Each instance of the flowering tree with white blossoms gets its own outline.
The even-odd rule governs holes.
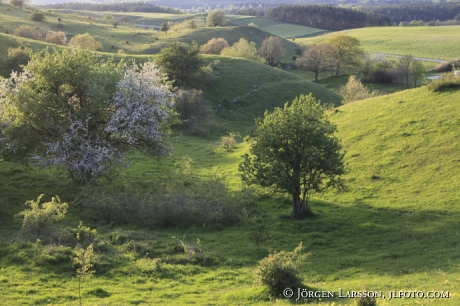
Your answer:
[[[153,157],[157,158],[167,155],[170,150],[166,140],[172,118],[170,100],[172,94],[163,74],[152,62],[146,62],[141,68],[134,64],[115,64],[110,61],[103,61],[88,52],[73,50],[56,51],[52,53],[47,51],[34,55],[29,63],[20,74],[13,73],[10,78],[0,80],[0,153],[5,159],[25,163],[33,161],[40,166],[57,166],[67,171],[70,177],[79,183],[86,183],[96,177],[112,175],[122,165],[126,154],[134,149]]]

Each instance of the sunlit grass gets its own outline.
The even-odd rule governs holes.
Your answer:
[[[341,31],[333,33],[315,37],[296,39],[296,43],[305,45],[322,42],[329,37],[339,33],[349,35],[359,39],[363,48],[367,52],[400,55],[405,55],[410,54],[416,57],[447,60],[459,57],[458,46],[460,43],[460,38],[458,34],[460,26],[406,27],[373,27]]]

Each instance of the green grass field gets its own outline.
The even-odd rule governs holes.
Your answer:
[[[338,32],[358,38],[362,46],[366,52],[399,55],[405,55],[410,54],[416,57],[447,60],[460,57],[460,53],[458,47],[460,43],[460,38],[458,34],[460,26],[437,26],[435,27],[378,27],[355,29]],[[297,39],[296,42],[304,46],[310,44],[321,42],[334,33],[321,36]]]
[[[239,226],[215,230],[203,228],[181,228],[157,231],[130,227],[106,226],[88,223],[98,229],[100,241],[113,241],[105,247],[110,249],[116,261],[103,256],[99,274],[83,283],[84,304],[95,305],[209,304],[222,305],[256,305],[271,304],[260,286],[254,283],[253,270],[258,260],[267,254],[267,249],[291,250],[302,240],[310,255],[304,270],[305,285],[318,290],[358,290],[363,283],[371,290],[381,291],[387,298],[378,300],[378,305],[456,305],[459,301],[460,260],[458,239],[460,210],[458,204],[460,178],[458,172],[460,156],[455,143],[460,136],[457,127],[460,113],[456,102],[460,97],[459,91],[435,94],[421,88],[349,104],[328,115],[338,126],[338,137],[342,140],[346,153],[348,191],[339,194],[329,193],[317,197],[311,206],[316,217],[301,221],[290,218],[290,202],[280,196],[260,195],[256,204],[259,209],[273,215],[274,220],[270,228],[271,239],[258,251],[249,241],[246,230]],[[54,178],[52,172],[41,172],[2,161],[1,166],[2,183],[2,229],[3,243],[1,260],[2,303],[18,305],[75,305],[77,282],[71,267],[61,264],[54,267],[41,255],[52,251],[52,246],[20,243],[15,238],[20,226],[12,222],[12,215],[20,210],[22,202],[44,192],[48,194],[58,193],[69,202],[78,191],[68,182]],[[174,165],[184,154],[193,157],[198,173],[204,176],[214,173],[225,174],[232,182],[229,186],[237,191],[239,184],[236,168],[249,144],[241,143],[231,152],[220,151],[210,155],[206,148],[216,140],[183,136],[173,138],[175,153],[159,166],[140,156],[131,156],[132,166],[122,175],[125,182],[151,184],[174,169]],[[200,239],[203,252],[212,263],[207,265],[189,263],[181,254],[170,253],[176,243],[172,236],[191,244]],[[389,291],[400,290],[442,290],[450,292],[450,299],[406,299],[388,300]],[[333,302],[337,305],[353,304],[353,300],[336,298],[318,303],[325,306]],[[76,226],[78,218],[74,209],[65,223],[69,226]],[[165,261],[159,273],[151,256]],[[125,241],[113,242],[114,233]],[[275,303],[290,304],[280,299]],[[242,119],[240,126],[249,125]]]
[[[348,104],[329,110],[326,115],[338,126],[337,136],[343,144],[347,173],[345,177],[347,189],[339,193],[332,191],[315,195],[310,205],[315,216],[302,220],[293,220],[290,198],[285,195],[274,195],[255,188],[249,211],[254,215],[270,214],[269,239],[258,248],[250,241],[251,232],[241,224],[214,227],[205,225],[162,229],[134,224],[97,223],[82,214],[74,199],[85,191],[51,169],[41,170],[0,160],[0,305],[78,305],[78,282],[72,260],[74,256],[69,242],[80,221],[99,232],[93,242],[99,255],[95,276],[82,282],[83,305],[293,305],[296,301],[280,298],[270,300],[261,285],[255,282],[254,270],[258,262],[272,250],[293,250],[301,241],[309,254],[308,263],[301,267],[305,287],[312,290],[339,291],[360,290],[363,285],[386,296],[377,299],[377,305],[460,305],[460,152],[458,146],[460,138],[460,91],[431,92],[421,87]],[[179,130],[174,130],[170,138],[174,153],[159,163],[135,153],[129,156],[130,164],[111,185],[147,194],[159,186],[168,186],[169,180],[179,179],[178,162],[185,156],[192,158],[197,181],[217,175],[226,177],[229,193],[242,194],[238,166],[251,143],[240,139],[233,150],[218,148],[216,141],[228,132],[240,132],[242,138],[250,133],[255,118],[261,118],[265,110],[272,110],[299,95],[311,93],[324,103],[339,105],[340,97],[325,87],[337,89],[343,78],[327,78],[316,84],[294,74],[251,61],[217,56],[201,56],[205,63],[214,63],[214,70],[219,72],[214,81],[201,87],[217,118],[217,128],[207,137],[202,138],[185,135]],[[87,30],[106,44],[130,39],[125,49],[143,60],[150,55],[141,55],[145,50],[170,39],[189,41],[217,34],[235,38],[255,28],[243,27],[202,28],[195,31],[183,29],[165,34],[123,26],[114,28],[97,21],[90,25],[86,17],[52,13],[44,24],[54,25],[58,16],[63,16],[64,26],[78,33]],[[54,194],[70,204],[69,212],[62,222],[62,234],[58,239],[26,240],[14,215],[23,210],[25,201],[35,199],[44,192],[47,201]],[[20,23],[35,24],[27,18],[29,12],[0,5],[1,32]],[[389,299],[389,291],[449,291],[449,299]],[[9,47],[25,45],[37,50],[49,45],[37,41],[17,38],[9,34],[0,34],[0,53],[3,57]],[[352,299],[334,297],[330,299],[299,301],[316,305],[356,305]],[[160,42],[144,43],[157,35]],[[268,35],[260,30],[250,35]],[[103,51],[102,57],[114,55]],[[222,107],[224,98],[230,103]],[[11,18],[11,24],[3,18]]]

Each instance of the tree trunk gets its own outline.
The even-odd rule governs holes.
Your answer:
[[[340,68],[340,62],[337,62],[336,69],[335,77],[336,75],[336,77],[339,76]]]
[[[295,218],[301,218],[304,216],[305,210],[305,204],[300,198],[300,188],[296,188],[296,189],[292,196],[293,196],[293,213]]]

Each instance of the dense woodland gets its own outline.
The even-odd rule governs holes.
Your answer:
[[[405,21],[418,20],[422,20],[426,22],[439,20],[440,21],[453,20],[456,16],[460,18],[460,3],[440,3],[436,4],[414,4],[392,5],[364,6],[359,9],[369,13],[382,14],[392,18],[393,22],[397,23]]]
[[[239,14],[244,15],[263,16],[272,18],[301,25],[316,27],[329,30],[339,30],[371,26],[388,26],[392,24],[391,19],[386,16],[363,12],[346,8],[320,5],[285,5],[269,9],[264,11],[251,9],[245,10],[241,10]]]

